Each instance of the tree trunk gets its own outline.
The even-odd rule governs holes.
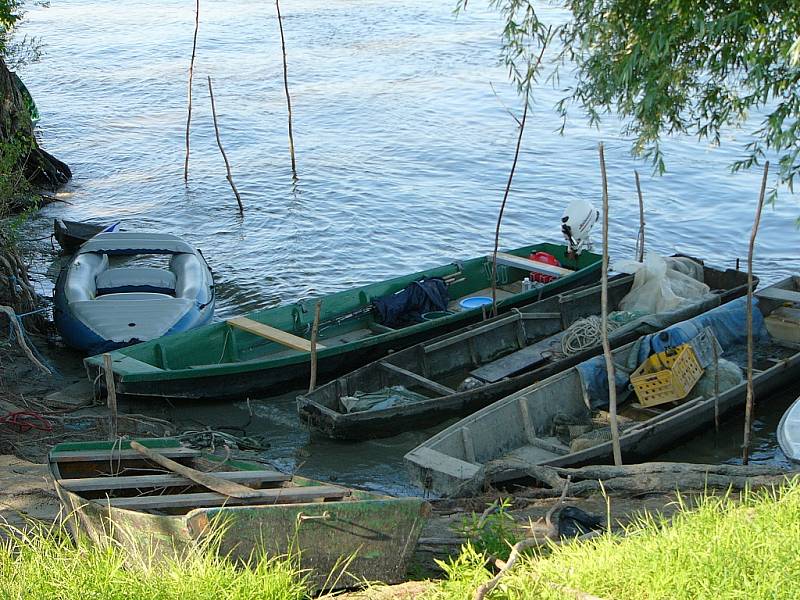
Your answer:
[[[66,183],[71,177],[71,171],[67,165],[39,147],[35,136],[29,108],[15,80],[14,74],[8,69],[1,57],[0,60],[0,144],[18,143],[26,145],[25,151],[21,153],[16,167],[21,170],[30,185],[54,189]]]

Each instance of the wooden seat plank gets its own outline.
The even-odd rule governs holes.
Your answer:
[[[800,291],[791,290],[774,287],[768,287],[755,293],[756,297],[785,302],[789,302],[800,303]]]
[[[562,332],[514,352],[471,371],[470,375],[487,383],[493,383],[514,375],[522,371],[529,370],[549,360],[554,346],[560,349],[560,340],[563,335]]]
[[[417,383],[417,384],[443,396],[454,394],[455,390],[407,370],[387,362],[381,362],[381,367],[396,374],[400,375]]]
[[[516,256],[509,253],[497,252],[497,264],[501,264],[512,267],[558,277],[569,275],[574,273],[574,271],[553,265]],[[491,254],[489,258],[491,261]]]
[[[51,455],[51,459],[56,462],[62,463],[69,462],[83,462],[132,460],[147,460],[142,455],[134,450],[128,448],[124,449],[117,448],[113,450],[90,450],[68,451],[59,452]],[[199,450],[185,447],[175,447],[171,448],[158,448],[157,451],[164,456],[171,458],[191,458],[199,456],[202,454]]]
[[[311,352],[311,342],[306,339],[276,328],[253,320],[246,317],[238,317],[227,320],[228,325],[242,330],[246,332],[269,340],[296,350],[307,352]],[[325,349],[324,345],[317,343],[317,349]]]
[[[326,499],[340,499],[350,495],[350,490],[336,486],[324,486],[315,486],[284,488],[261,490],[262,494],[258,497],[248,498],[236,498],[212,492],[164,495],[142,496],[127,498],[113,498],[93,501],[105,505],[110,504],[112,507],[139,510],[190,508],[252,504],[278,504],[304,502],[319,498]]]
[[[93,477],[59,480],[59,484],[66,489],[73,492],[85,492],[128,489],[149,489],[166,487],[193,486],[198,485],[187,478],[176,474],[158,474],[154,475],[121,476],[115,477]],[[292,476],[272,470],[258,470],[256,471],[236,471],[216,472],[212,474],[219,478],[240,483],[247,482],[282,482],[291,480]]]

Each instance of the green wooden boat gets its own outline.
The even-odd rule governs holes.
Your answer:
[[[127,549],[132,564],[145,564],[152,559],[180,556],[208,540],[208,535],[219,535],[218,553],[238,562],[288,555],[298,558],[300,569],[307,570],[312,589],[353,587],[366,581],[401,582],[430,507],[420,498],[393,498],[318,482],[191,449],[168,437],[138,441],[162,456],[231,484],[245,485],[261,495],[255,498],[237,498],[209,491],[178,472],[170,472],[131,448],[130,441],[61,443],[49,452],[49,467],[72,535],[85,534],[96,544],[112,539]],[[341,573],[343,563],[349,560],[345,573]]]
[[[315,310],[315,298],[256,312],[237,318],[127,347],[111,353],[117,395],[143,397],[236,399],[256,395],[271,395],[307,384],[310,374],[310,336]],[[460,303],[468,297],[490,297],[491,257],[484,256],[460,262],[451,263],[409,275],[321,297],[317,377],[322,381],[354,369],[391,351],[400,349],[480,320],[484,312],[481,308],[463,309]],[[599,279],[601,256],[586,251],[574,258],[567,256],[569,250],[563,245],[542,243],[502,253],[498,261],[498,311],[502,312]],[[375,299],[394,294],[425,278],[441,278],[445,280],[449,297],[448,310],[404,327],[389,327],[378,322],[372,304]],[[534,268],[557,276],[554,280],[531,290],[523,291],[523,281]],[[86,358],[87,374],[93,381],[102,371],[103,356]],[[528,260],[534,252],[546,252],[556,257],[561,264],[559,268]]]

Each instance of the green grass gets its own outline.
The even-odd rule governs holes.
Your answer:
[[[544,554],[524,557],[488,598],[495,599],[575,599],[575,589],[607,599],[631,600],[636,599],[661,600],[711,598],[716,599],[792,599],[800,597],[800,484],[796,479],[778,490],[746,493],[735,497],[706,497],[695,507],[681,511],[669,522],[656,516],[644,516],[627,528],[624,537],[605,535],[586,542],[553,547]],[[469,598],[478,584],[490,578],[483,555],[470,546],[446,565],[447,579],[437,584],[427,597],[436,600]]]
[[[26,532],[8,528],[3,531],[7,538],[0,550],[0,598],[4,599],[125,599],[148,600],[218,599],[231,600],[243,599],[296,600],[307,597],[306,587],[294,561],[284,558],[257,561],[254,566],[238,567],[218,555],[212,542],[178,559],[148,561],[130,569],[125,566],[127,557],[125,550],[112,542],[98,546],[84,541],[73,542],[62,528],[34,526]]]

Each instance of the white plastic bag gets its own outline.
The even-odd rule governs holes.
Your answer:
[[[620,310],[640,312],[650,314],[670,311],[695,301],[710,292],[710,288],[702,282],[703,274],[703,266],[683,257],[666,259],[649,253],[645,258],[644,263],[635,273],[632,289],[622,300],[619,306]]]

